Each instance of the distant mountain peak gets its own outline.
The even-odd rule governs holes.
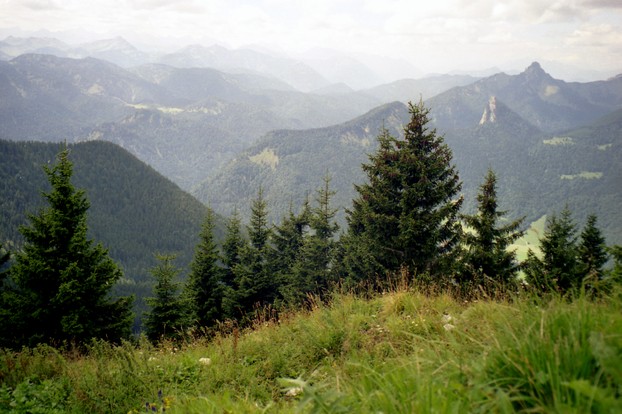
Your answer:
[[[488,104],[484,110],[482,117],[478,125],[483,125],[487,123],[495,123],[497,120],[497,102],[495,96],[490,96]]]
[[[81,47],[85,48],[93,52],[103,52],[113,50],[127,50],[138,51],[135,47],[124,38],[119,36],[112,38],[108,39],[104,39],[82,44]]]
[[[544,71],[540,64],[538,62],[534,61],[526,68],[522,75],[524,75],[527,79],[532,80],[547,78],[552,78],[548,73]]]
[[[531,63],[526,70],[526,72],[544,72],[539,62],[535,61]]]

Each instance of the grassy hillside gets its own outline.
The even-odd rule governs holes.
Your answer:
[[[442,292],[428,295],[413,289],[399,289],[365,300],[349,294],[335,294],[329,305],[314,304],[311,311],[283,314],[279,322],[258,316],[254,329],[241,332],[226,324],[210,341],[199,340],[181,345],[167,344],[155,348],[148,345],[112,347],[104,344],[93,345],[89,356],[64,353],[44,347],[18,353],[3,352],[0,359],[0,409],[9,412],[127,412],[164,411],[172,413],[227,413],[294,412],[314,413],[509,412],[619,412],[622,408],[622,296],[618,295],[593,302],[580,298],[573,301],[555,299],[547,302],[522,297],[511,303],[482,301],[461,302]]]

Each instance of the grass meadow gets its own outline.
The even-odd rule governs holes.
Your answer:
[[[443,292],[425,292],[412,288],[396,288],[382,294],[357,295],[335,292],[326,304],[310,298],[308,310],[281,313],[277,321],[259,313],[252,328],[242,330],[225,323],[207,337],[154,346],[143,340],[116,346],[101,342],[90,344],[87,352],[62,351],[46,346],[16,352],[3,350],[0,356],[0,411],[18,413],[129,413],[157,412],[180,413],[505,413],[517,412],[534,413],[622,413],[622,295],[619,290],[599,299],[517,296],[504,301],[478,300],[465,302]]]

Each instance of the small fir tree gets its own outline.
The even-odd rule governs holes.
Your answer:
[[[10,277],[11,290],[5,295],[9,318],[0,321],[12,335],[4,338],[5,346],[30,346],[40,343],[59,343],[68,342],[80,344],[95,338],[117,341],[129,337],[132,321],[132,298],[110,299],[110,290],[122,276],[122,272],[109,256],[107,250],[87,238],[87,211],[90,205],[83,190],[75,190],[71,182],[73,167],[69,159],[69,150],[65,147],[58,156],[57,162],[52,168],[44,167],[52,190],[42,195],[50,205],[35,215],[29,215],[30,225],[20,229],[25,239],[23,250],[17,253]]]
[[[336,243],[333,238],[339,227],[334,221],[337,210],[330,207],[330,201],[335,192],[330,189],[330,176],[325,176],[323,187],[318,190],[316,200],[317,206],[311,210],[310,227],[310,234],[305,238],[297,260],[293,268],[293,278],[297,283],[299,301],[308,293],[325,291],[332,281],[331,272],[336,250]]]
[[[600,230],[597,226],[597,217],[594,215],[590,215],[587,220],[586,224],[581,234],[578,249],[578,256],[579,266],[578,271],[586,280],[590,280],[593,284],[603,279],[603,269],[608,259],[607,246]]]
[[[224,271],[219,265],[220,257],[218,247],[214,239],[215,220],[213,211],[209,208],[200,232],[200,241],[196,248],[194,257],[191,263],[191,269],[185,295],[188,299],[193,319],[200,327],[211,327],[218,319],[223,320],[222,298],[224,293],[223,275]]]
[[[463,257],[463,268],[459,278],[461,287],[469,287],[480,286],[491,292],[509,287],[514,284],[519,268],[514,251],[508,251],[509,246],[524,234],[519,228],[523,222],[523,218],[501,226],[498,221],[507,213],[498,210],[496,188],[496,176],[493,171],[489,170],[477,196],[478,206],[478,212],[474,215],[463,215],[463,221],[471,229],[464,234],[465,251]]]
[[[226,233],[222,248],[223,252],[223,263],[225,267],[223,271],[223,297],[222,301],[223,313],[223,318],[235,318],[239,313],[240,306],[237,300],[235,269],[241,262],[241,253],[246,243],[242,236],[241,221],[237,210],[235,210],[232,216],[227,220],[226,227]]]
[[[173,265],[174,255],[157,255],[158,264],[150,271],[156,282],[154,286],[153,297],[146,298],[147,303],[152,309],[145,315],[144,326],[146,335],[153,343],[164,339],[180,339],[183,335],[183,329],[187,323],[188,310],[184,299],[179,295],[180,283],[174,281],[181,272]]]
[[[238,211],[236,209],[232,216],[227,220],[226,227],[226,235],[222,246],[223,254],[223,263],[226,269],[223,281],[226,286],[232,287],[234,283],[234,278],[233,269],[241,262],[240,253],[245,243],[245,241],[242,235],[241,224]]]
[[[546,229],[543,236],[540,240],[542,255],[542,259],[538,258],[530,249],[524,268],[527,282],[537,290],[542,292],[557,291],[563,294],[579,288],[582,281],[578,267],[578,254],[577,247],[576,226],[567,207],[559,215],[553,215],[547,222]]]
[[[346,246],[350,248],[348,254],[354,254],[354,262],[366,263],[367,270],[383,275],[395,272],[406,266],[413,274],[428,274],[438,279],[451,273],[462,230],[457,217],[463,200],[459,195],[461,184],[452,162],[452,152],[433,128],[429,130],[429,111],[421,101],[418,105],[409,104],[411,119],[404,129],[404,139],[393,138],[385,129],[379,137],[379,148],[362,167],[368,178],[367,184],[354,186],[358,194],[348,215],[349,235]]]
[[[250,241],[240,249],[240,263],[233,268],[234,276],[234,292],[230,302],[237,304],[238,311],[236,316],[241,318],[258,307],[273,303],[277,296],[278,285],[270,270],[269,263],[269,242],[271,231],[267,221],[267,206],[263,196],[263,192],[260,188],[257,198],[252,202],[250,223],[247,229]]]
[[[0,347],[10,345],[10,341],[6,339],[11,337],[11,332],[12,324],[6,323],[12,319],[12,310],[10,304],[12,302],[11,293],[11,287],[9,283],[6,283],[9,275],[8,269],[8,265],[11,256],[9,251],[4,249],[1,243],[0,246],[0,323],[0,338],[5,338],[5,340],[0,340]]]
[[[607,272],[607,277],[609,284],[614,285],[622,285],[622,246],[618,245],[615,245],[608,248],[608,253],[612,256],[614,264],[612,269]]]
[[[6,276],[7,271],[7,265],[11,257],[11,253],[0,243],[0,277]],[[0,281],[2,280],[1,277]]]
[[[308,200],[306,200],[300,213],[296,214],[291,206],[288,215],[284,217],[280,225],[275,225],[271,237],[272,245],[270,263],[270,267],[280,287],[279,292],[286,303],[293,304],[297,304],[301,293],[301,289],[298,282],[293,273],[293,269],[298,260],[305,241],[308,236],[309,223],[311,214]]]

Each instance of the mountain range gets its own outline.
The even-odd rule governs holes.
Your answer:
[[[0,139],[80,142],[91,140],[105,140],[117,143],[173,180],[187,191],[193,190],[246,147],[268,132],[277,129],[302,129],[322,127],[345,122],[381,104],[386,96],[395,95],[393,85],[387,85],[385,94],[380,87],[369,93],[346,88],[338,92],[303,93],[281,80],[255,73],[229,73],[210,68],[178,68],[161,64],[146,64],[128,69],[94,58],[72,59],[43,54],[24,54],[0,64]],[[436,91],[463,82],[463,78],[450,77],[436,83]]]
[[[622,201],[620,187],[622,167],[622,112],[618,109],[620,78],[589,84],[571,84],[554,80],[535,63],[522,73],[514,76],[494,76],[464,87],[456,87],[427,101],[432,121],[452,150],[462,180],[466,213],[476,209],[475,196],[488,168],[495,169],[499,178],[499,194],[502,207],[509,211],[511,218],[526,216],[527,222],[558,212],[567,206],[576,212],[577,220],[582,221],[592,212],[600,217],[610,241],[618,243],[622,241],[622,216],[615,207]],[[244,209],[250,202],[258,188],[262,188],[272,212],[272,219],[277,222],[288,210],[289,205],[301,205],[310,190],[319,186],[323,175],[331,175],[333,188],[337,193],[333,201],[336,208],[347,208],[355,195],[353,185],[364,181],[360,166],[376,148],[376,137],[383,125],[396,135],[409,119],[406,104],[395,102],[376,109],[347,123],[320,129],[275,131],[265,135],[197,190],[194,194],[223,214],[228,214],[235,207]],[[536,126],[555,122],[562,129],[555,132]],[[560,97],[555,99],[544,92],[553,85]],[[479,110],[452,112],[451,108],[474,108],[480,102]],[[606,89],[610,95],[601,101],[595,98]],[[579,118],[571,108],[587,108]],[[505,97],[512,105],[499,98],[496,94]],[[442,102],[451,102],[450,110]]]
[[[450,145],[462,180],[466,211],[473,211],[476,190],[489,166],[497,171],[502,205],[516,216],[526,215],[529,221],[560,210],[568,203],[582,221],[589,212],[599,214],[611,240],[621,242],[620,217],[610,206],[619,202],[620,140],[620,112],[622,105],[622,76],[596,82],[576,83],[552,78],[536,61],[517,75],[501,73],[481,78],[464,75],[440,75],[418,79],[404,79],[387,84],[355,89],[346,83],[333,84],[311,66],[256,50],[230,50],[220,47],[191,46],[167,55],[152,56],[140,53],[121,38],[71,48],[53,39],[6,39],[0,43],[0,52],[9,60],[0,62],[0,139],[18,141],[110,141],[122,147],[225,216],[237,207],[242,213],[261,187],[275,222],[292,206],[297,207],[329,175],[337,195],[333,198],[343,224],[343,211],[353,198],[353,184],[363,181],[360,166],[376,148],[376,137],[383,126],[397,135],[409,118],[405,101],[424,99],[431,112],[431,123]],[[356,67],[360,61],[343,61],[344,66]],[[362,71],[358,83],[373,75]]]

